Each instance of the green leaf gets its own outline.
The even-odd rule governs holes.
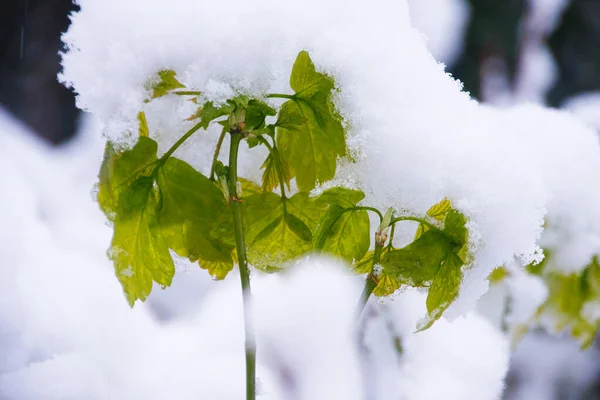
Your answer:
[[[442,232],[429,230],[419,238],[402,249],[395,249],[388,252],[382,257],[381,263],[386,273],[396,278],[399,282],[415,287],[428,287],[440,270],[442,264],[447,257],[451,249],[451,245],[447,237]]]
[[[232,242],[233,234],[231,215],[222,193],[214,183],[183,161],[170,157],[159,170],[157,178],[158,188],[161,194],[162,204],[158,218],[162,234],[166,239],[170,247],[179,255],[194,261],[200,259],[206,262],[218,262],[232,264],[231,253],[234,247]]]
[[[310,250],[310,243],[299,237],[289,224],[289,219],[279,216],[256,239],[249,248],[248,253],[248,258],[251,264],[260,269],[271,267],[284,267],[291,261]]]
[[[316,230],[319,223],[327,208],[325,204],[313,201],[306,192],[300,192],[290,198],[286,199],[286,206],[288,213],[292,214],[297,217],[313,232]]]
[[[418,330],[421,331],[427,329],[435,322],[455,299],[458,295],[462,278],[461,268],[464,262],[454,253],[449,253],[447,257],[442,263],[439,271],[434,277],[428,292],[426,303],[428,312],[428,316],[418,323]]]
[[[366,274],[371,273],[373,269],[373,265],[374,251],[372,250],[366,253],[360,261],[356,261],[352,263],[351,269],[357,274]]]
[[[399,289],[401,285],[395,278],[390,275],[383,273],[379,278],[377,286],[373,290],[373,295],[380,297],[388,296],[392,294]]]
[[[324,210],[324,205],[309,201],[307,193],[299,193],[288,199],[284,199],[273,193],[264,193],[244,198],[245,237],[248,248],[248,260],[255,267],[263,270],[275,268],[277,269],[286,267],[290,262],[311,250],[312,246],[312,232]]]
[[[212,121],[229,114],[233,111],[233,106],[229,103],[224,103],[217,108],[212,101],[210,101],[205,103],[191,116],[186,120],[200,119],[201,124],[201,128],[206,130]]]
[[[170,91],[175,89],[182,88],[186,87],[176,79],[176,74],[174,70],[162,70],[158,72],[159,81],[151,86],[152,92],[152,99],[164,96]]]
[[[337,205],[343,208],[351,208],[355,206],[364,199],[365,195],[362,191],[358,190],[350,189],[342,187],[335,187],[322,191],[324,192],[316,198],[317,200],[329,204],[333,205]]]
[[[290,180],[291,180],[289,167],[286,162],[281,159],[278,151],[274,147],[274,151],[270,152],[261,167],[264,170],[262,178],[262,190],[266,192],[271,191],[279,186],[279,173],[281,173],[283,182],[290,191]]]
[[[444,225],[444,232],[451,240],[453,244],[454,244],[460,249],[466,244],[468,236],[468,231],[466,227],[466,218],[462,214],[455,210],[450,210],[447,214]]]
[[[328,253],[350,261],[358,261],[362,259],[370,247],[370,221],[366,210],[349,210],[365,197],[362,191],[339,187],[335,187],[324,191],[315,201],[329,205],[326,212],[322,217],[316,230],[313,240],[313,246],[316,250]]]
[[[321,195],[316,198],[314,202],[328,204],[327,212],[322,216],[313,238],[313,246],[315,250],[322,251],[350,261],[358,261],[362,259],[370,247],[370,221],[366,210],[349,210],[365,197],[362,191],[349,189],[341,187],[335,187],[324,191]]]
[[[257,136],[253,135],[249,135],[246,139],[246,143],[247,143],[249,149],[251,149],[261,144],[261,143]]]
[[[317,251],[322,251],[328,236],[333,226],[344,212],[345,209],[342,207],[334,204],[329,206],[326,212],[322,217],[313,236],[313,248]]]
[[[555,331],[570,330],[571,334],[578,340],[583,348],[591,347],[600,327],[600,319],[595,312],[590,313],[588,309],[596,308],[600,302],[600,265],[596,256],[592,261],[582,272],[565,275],[552,271],[541,274],[549,289],[549,294],[546,301],[538,310],[538,316],[547,315],[549,320],[553,320]]]
[[[132,149],[118,153],[110,142],[107,144],[103,163],[100,170],[98,200],[102,209],[109,219],[113,221],[114,233],[109,254],[114,264],[117,276],[122,285],[129,304],[133,305],[137,299],[145,300],[151,291],[153,281],[163,285],[170,285],[174,272],[174,265],[166,242],[159,232],[157,217],[160,198],[154,186],[154,172],[157,161],[157,142],[141,135]]]
[[[289,164],[292,177],[296,178],[297,185],[301,191],[310,191],[319,183],[327,182],[335,176],[337,158],[346,155],[345,133],[341,120],[335,112],[334,106],[331,98],[334,85],[333,79],[324,74],[317,72],[307,52],[301,51],[294,64],[290,80],[290,84],[295,93],[292,99],[283,103],[278,116],[276,140],[283,159]]]
[[[504,281],[505,278],[510,275],[508,269],[504,266],[503,266],[495,268],[488,277],[488,281],[492,284],[498,283]]]
[[[243,197],[246,197],[257,194],[261,194],[263,192],[261,187],[255,183],[247,179],[238,177],[238,181],[241,183],[242,189],[242,193]]]
[[[268,124],[270,125],[265,125],[264,127],[257,129],[256,129],[252,132],[256,135],[266,135],[274,139],[275,137],[275,133],[276,125],[272,124]]]
[[[246,120],[245,131],[251,132],[265,127],[265,120],[267,116],[272,116],[276,115],[277,111],[265,103],[261,101],[255,99],[251,99],[248,103],[246,110]]]
[[[157,145],[155,141],[141,135],[132,149],[121,152],[117,152],[114,146],[111,142],[107,142],[104,155],[103,162],[100,168],[98,190],[98,201],[101,208],[109,220],[113,221],[118,211],[118,203],[120,195],[124,191],[138,178],[142,176],[149,176],[156,166],[157,158]]]
[[[450,200],[444,198],[441,202],[436,204],[429,209],[425,214],[429,216],[440,222],[444,221],[447,215],[450,211],[452,209]],[[415,236],[415,240],[422,234],[430,228],[423,224],[419,224]]]
[[[419,324],[418,329],[423,330],[429,328],[442,314],[455,299],[458,295],[462,279],[462,266],[466,264],[468,232],[466,226],[467,221],[464,215],[453,209],[447,207],[447,203],[443,202],[430,210],[430,216],[440,221],[445,221],[443,229],[432,228],[428,227],[411,243],[403,248],[390,250],[382,255],[381,264],[383,268],[383,273],[393,279],[400,284],[416,287],[428,288],[428,294],[426,302],[428,314]]]
[[[246,245],[250,246],[257,236],[272,222],[283,214],[283,207],[281,197],[274,193],[262,193],[248,196],[243,198],[244,233]]]
[[[161,285],[170,285],[175,271],[174,265],[166,242],[159,233],[157,226],[157,218],[158,196],[153,187],[153,181],[151,177],[142,176],[129,185],[120,198],[117,214],[114,223],[114,234],[109,254],[114,263],[117,276],[123,287],[128,302],[132,306],[137,299],[144,301],[151,292],[153,281]]]
[[[452,209],[451,202],[445,197],[440,203],[436,204],[429,209],[426,214],[431,217],[441,222],[445,219],[447,215]]]
[[[206,270],[213,278],[219,280],[223,280],[233,268],[233,262],[212,261],[200,260],[199,264],[201,268]]]
[[[142,110],[138,114],[137,118],[139,122],[139,136],[148,137],[149,137],[149,131],[145,114]]]
[[[342,258],[348,260],[361,260],[368,250],[370,245],[370,223],[367,211],[360,210],[346,212],[339,216],[333,224],[327,234],[323,244],[322,251]],[[330,208],[330,210],[337,210],[337,208]]]

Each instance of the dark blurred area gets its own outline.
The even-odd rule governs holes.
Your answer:
[[[59,144],[71,138],[75,133],[77,120],[79,113],[75,106],[73,94],[57,81],[57,74],[60,70],[60,57],[58,53],[63,47],[60,36],[68,28],[69,20],[68,15],[77,8],[70,0],[2,0],[0,4],[0,105],[26,124],[35,132],[53,144]]]
[[[600,0],[571,0],[571,4],[565,11],[562,17],[561,23],[549,39],[549,45],[559,69],[557,84],[551,89],[547,100],[550,105],[557,106],[567,97],[586,92],[600,90]]]
[[[463,82],[465,90],[471,93],[473,97],[481,99],[481,85],[486,62],[494,58],[503,60],[506,66],[509,82],[514,83],[519,60],[520,28],[522,17],[527,9],[526,0],[468,0],[471,11],[471,18],[467,27],[463,53],[455,64],[449,67],[452,75]]]
[[[0,106],[6,109],[51,143],[58,144],[66,141],[76,133],[76,124],[79,113],[75,107],[73,94],[56,80],[56,76],[60,69],[60,57],[58,53],[63,47],[59,36],[69,27],[68,15],[78,8],[69,0],[4,0],[0,5]],[[514,85],[523,51],[523,38],[528,33],[523,30],[523,20],[528,11],[530,0],[467,0],[471,9],[471,17],[466,30],[464,50],[461,56],[449,69],[452,74],[463,82],[465,89],[474,97],[483,101],[482,86],[486,65],[491,59],[503,61],[509,85]],[[600,0],[571,0],[553,32],[543,39],[549,47],[558,68],[558,79],[546,95],[547,104],[558,107],[567,97],[586,92],[600,90]]]
[[[467,28],[463,53],[457,62],[450,66],[450,72],[464,83],[465,90],[469,91],[473,97],[483,101],[481,88],[486,62],[493,58],[503,60],[509,84],[514,85],[517,77],[519,64],[524,50],[523,44],[528,32],[524,29],[523,21],[529,9],[531,2],[526,0],[468,0],[471,11],[471,17]],[[600,90],[600,0],[571,0],[562,14],[554,31],[543,39],[551,52],[557,67],[557,80],[546,95],[547,104],[554,107],[560,106],[564,100],[572,96],[588,92]]]

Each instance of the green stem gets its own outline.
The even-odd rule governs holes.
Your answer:
[[[352,209],[354,211],[363,210],[367,211],[371,211],[377,214],[380,220],[380,224],[383,221],[384,217],[382,213],[377,209],[373,207],[363,206],[357,206]]]
[[[171,92],[176,95],[182,95],[180,96],[186,95],[190,95],[197,96],[201,95],[201,92],[199,91],[179,91],[175,92]]]
[[[391,227],[391,230],[389,238],[388,247],[387,246],[388,251],[391,250],[391,249],[393,245],[393,241],[395,233],[395,225],[394,223]]]
[[[383,248],[384,243],[379,242],[378,244],[376,241],[373,258],[373,262],[371,271],[366,279],[364,288],[362,293],[361,298],[357,307],[357,315],[361,314],[371,295],[376,286],[377,286],[373,270],[376,265],[380,263],[381,255]]]
[[[295,100],[297,96],[293,95],[284,94],[280,94],[274,93],[276,94],[270,94],[266,95],[266,98],[280,98],[284,99]]]
[[[161,157],[161,164],[164,164],[169,157],[190,137],[198,130],[202,127],[203,124],[204,123],[200,122],[195,125],[189,130]]]
[[[236,247],[241,281],[243,302],[245,331],[245,350],[246,372],[246,400],[255,400],[256,362],[256,345],[254,335],[254,331],[250,314],[251,304],[251,292],[249,272],[246,255],[246,249],[244,241],[244,236],[241,199],[237,199],[237,162],[239,147],[242,137],[241,131],[231,130],[230,135],[231,140],[230,144],[229,161],[229,178],[228,182],[230,195],[230,206],[232,213],[235,233]]]
[[[392,226],[396,223],[402,221],[413,221],[418,222],[429,227],[431,229],[439,231],[440,230],[438,227],[431,223],[421,218],[408,216],[403,216],[401,217],[393,218],[390,224]]]
[[[222,144],[225,136],[227,132],[225,128],[222,131],[217,143],[215,151],[213,157],[210,174],[210,180],[213,181],[216,167]]]

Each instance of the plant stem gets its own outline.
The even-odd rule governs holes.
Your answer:
[[[210,174],[210,180],[213,181],[214,179],[215,170],[218,159],[218,158],[223,141],[226,134],[227,133],[225,127],[222,131],[217,143],[215,151],[213,157]]]
[[[280,98],[284,99],[295,100],[296,99],[295,95],[281,94],[274,93],[276,94],[270,94],[266,95],[266,98]]]
[[[388,251],[392,248],[393,244],[393,241],[395,233],[395,224],[391,225],[391,230],[389,238],[388,247],[387,246]]]
[[[241,199],[237,198],[237,161],[239,146],[242,136],[241,132],[237,130],[230,130],[230,136],[231,140],[230,144],[229,161],[229,180],[230,204],[234,225],[237,255],[241,281],[244,313],[245,337],[246,384],[246,400],[255,400],[256,362],[256,346],[252,321],[250,313],[251,311],[251,292],[249,272],[246,255],[246,249],[244,241],[244,237]]]
[[[202,127],[202,122],[199,122],[199,123],[195,125],[189,130],[161,157],[161,163],[164,164],[169,157],[190,137],[198,130]]]
[[[365,210],[366,211],[371,211],[377,214],[380,220],[380,224],[382,222],[384,218],[382,213],[377,209],[373,207],[363,206],[356,206],[351,209],[353,211]]]
[[[418,222],[429,227],[431,229],[439,231],[440,230],[438,227],[431,223],[421,218],[408,216],[404,216],[400,217],[397,217],[393,219],[392,220],[390,224],[390,225],[394,225],[396,222],[408,220],[409,221],[413,221]]]
[[[380,263],[382,250],[384,244],[376,240],[373,258],[373,262],[371,271],[366,279],[364,288],[362,293],[361,298],[357,307],[357,315],[361,314],[373,291],[377,285],[376,282],[373,270],[376,265]]]
[[[178,95],[192,95],[197,96],[201,95],[201,92],[199,91],[178,91],[176,92],[172,92],[173,94]]]

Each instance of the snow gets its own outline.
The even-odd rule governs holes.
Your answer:
[[[562,104],[562,108],[566,109],[598,131],[600,131],[600,92],[589,92],[574,96],[568,99]]]
[[[506,394],[506,400],[557,400],[561,398],[584,398],[595,384],[600,370],[598,363],[598,349],[593,349],[583,352],[579,349],[577,343],[564,338],[554,338],[538,332],[527,336],[519,345],[512,360],[513,371],[515,379],[513,385]]]
[[[505,128],[518,131],[524,145],[530,149],[531,160],[536,160],[542,182],[550,189],[549,200],[546,205],[547,212],[546,219],[547,226],[540,240],[540,245],[551,252],[553,261],[551,267],[567,273],[581,271],[600,250],[600,205],[600,190],[592,182],[597,181],[597,175],[600,170],[600,152],[599,139],[595,131],[585,124],[567,113],[543,108],[539,106],[530,105],[504,111]]]
[[[408,0],[410,17],[414,27],[424,34],[427,47],[436,60],[450,66],[458,59],[462,52],[464,43],[464,35],[470,15],[470,11],[469,6],[466,0]]]
[[[502,281],[493,283],[488,291],[480,300],[477,306],[477,313],[486,319],[497,329],[505,333],[510,342],[512,351],[518,343],[524,334],[537,327],[535,317],[539,307],[548,299],[549,291],[542,278],[525,272],[522,266],[516,263],[508,267],[508,274]]]
[[[424,294],[414,290],[407,290],[383,306],[373,307],[375,315],[385,313],[393,327],[386,326],[383,318],[367,320],[367,332],[365,343],[370,353],[370,360],[375,366],[374,382],[371,386],[377,395],[377,399],[433,400],[442,397],[446,399],[475,399],[488,400],[498,399],[504,387],[503,379],[508,369],[509,356],[508,342],[501,332],[482,317],[473,312],[457,319],[451,323],[445,320],[438,321],[430,329],[420,333],[414,333],[414,326],[424,313]],[[401,339],[402,354],[396,352],[390,339],[390,330]]]

